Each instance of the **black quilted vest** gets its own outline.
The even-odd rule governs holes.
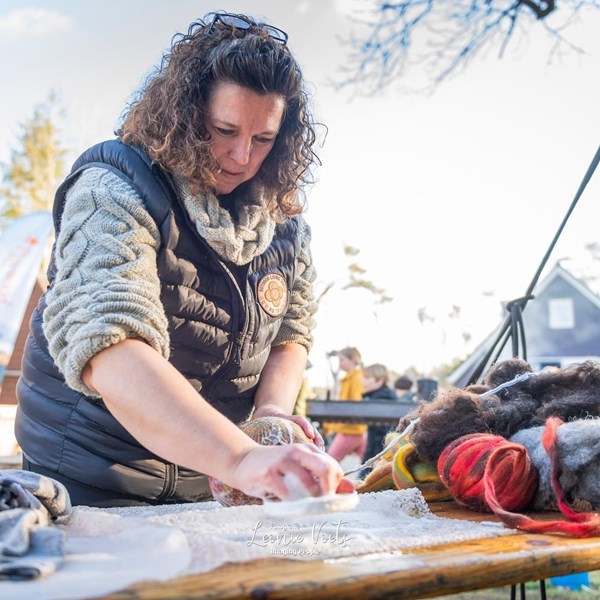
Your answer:
[[[110,141],[95,145],[78,158],[69,176],[57,191],[54,208],[55,227],[58,232],[66,193],[83,169],[96,166],[110,169],[136,189],[160,230],[161,240],[157,263],[161,286],[161,300],[168,318],[171,349],[170,361],[215,408],[237,424],[250,415],[258,379],[289,303],[299,253],[298,224],[295,218],[278,227],[269,249],[242,267],[221,260],[199,235],[165,173],[144,154],[118,141]],[[17,439],[26,456],[33,462],[80,482],[125,494],[135,494],[152,502],[184,502],[199,500],[200,474],[167,463],[144,448],[112,417],[101,400],[92,399],[67,387],[48,350],[42,327],[45,299],[44,295],[32,317],[17,390],[19,405],[16,423]],[[286,283],[288,297],[269,297],[271,281]],[[56,270],[52,260],[48,273],[51,286]]]

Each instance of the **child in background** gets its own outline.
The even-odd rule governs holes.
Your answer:
[[[334,432],[335,434],[327,453],[339,462],[349,454],[356,453],[361,460],[365,451],[367,439],[367,428],[366,424],[344,423],[327,423],[327,433]],[[361,364],[361,355],[355,347],[346,347],[338,352],[339,368],[346,373],[340,382],[340,389],[338,395],[338,400],[346,400],[361,401],[363,396],[363,388]]]
[[[404,402],[415,402],[415,393],[411,391],[413,384],[412,379],[405,375],[403,375],[396,379],[394,386],[396,393],[398,399]]]
[[[388,370],[383,364],[373,364],[363,368],[363,373],[364,401],[397,401],[396,392],[388,385],[389,375]],[[363,460],[363,462],[374,456],[382,450],[385,437],[390,430],[394,430],[394,428],[386,425],[368,425],[367,444]]]

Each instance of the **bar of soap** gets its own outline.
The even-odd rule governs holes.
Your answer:
[[[283,474],[283,480],[289,494],[288,501],[298,500],[306,497],[310,497],[310,493],[298,476],[291,472]]]
[[[263,509],[266,515],[274,517],[286,517],[335,512],[343,512],[351,510],[359,503],[359,495],[355,492],[344,494],[332,494],[314,497],[310,496],[294,500],[280,501],[271,501],[265,500],[263,504]]]

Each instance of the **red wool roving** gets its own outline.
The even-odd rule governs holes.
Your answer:
[[[538,485],[538,471],[532,463],[525,447],[511,442],[500,436],[489,434],[476,433],[463,436],[448,445],[440,455],[437,466],[440,478],[458,504],[470,509],[486,512],[494,512],[498,510],[511,511],[522,509],[532,500]]]
[[[461,437],[447,446],[439,457],[438,468],[440,478],[457,502],[466,508],[493,512],[506,526],[533,533],[560,534],[577,537],[600,536],[600,515],[596,513],[577,513],[567,504],[564,492],[560,484],[560,463],[557,442],[557,431],[563,421],[557,417],[549,417],[546,422],[542,442],[551,462],[551,484],[561,513],[568,520],[551,520],[537,521],[525,515],[511,512],[525,507],[532,499],[537,488],[539,475],[525,448],[501,437],[489,434],[472,434]]]

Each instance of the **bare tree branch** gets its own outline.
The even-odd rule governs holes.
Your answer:
[[[544,31],[556,41],[552,53],[562,46],[579,53],[584,52],[562,34],[584,8],[600,8],[600,0],[478,0],[404,0],[397,2],[377,0],[372,16],[354,20],[367,33],[361,38],[352,38],[348,43],[350,50],[348,76],[337,87],[351,87],[367,94],[378,93],[393,81],[404,76],[410,67],[418,65],[425,70],[430,86],[435,86],[466,64],[485,47],[498,46],[499,56],[503,55],[510,41],[519,27],[523,32],[537,23],[542,25]],[[561,18],[561,24],[555,24]]]

